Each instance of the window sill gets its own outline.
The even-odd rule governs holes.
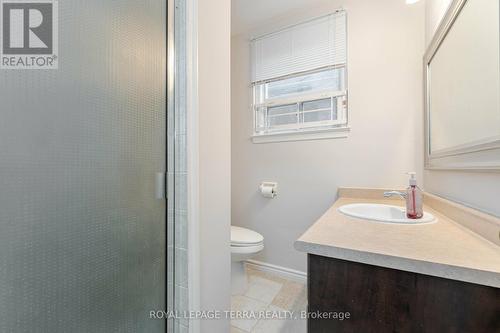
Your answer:
[[[341,138],[347,138],[351,127],[339,127],[335,128],[316,130],[308,130],[288,132],[266,134],[256,135],[252,136],[252,142],[256,144],[266,143],[281,142],[295,141],[316,140],[328,139]]]

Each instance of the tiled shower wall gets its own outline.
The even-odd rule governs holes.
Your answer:
[[[188,309],[188,296],[187,281],[188,277],[187,266],[187,175],[186,126],[186,5],[184,0],[175,0],[174,23],[174,40],[175,72],[168,75],[175,75],[173,90],[170,94],[171,99],[168,104],[168,195],[167,203],[168,215],[168,258],[169,262],[168,285],[170,308],[182,313]],[[169,332],[187,332],[189,325],[188,319],[178,318],[169,323]]]

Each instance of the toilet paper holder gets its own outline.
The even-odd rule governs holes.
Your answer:
[[[278,190],[278,184],[275,182],[262,182],[259,187],[259,189],[262,195],[266,198],[274,198],[277,196]]]

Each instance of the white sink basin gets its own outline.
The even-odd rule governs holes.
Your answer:
[[[433,222],[435,219],[431,213],[424,212],[424,216],[420,219],[409,219],[406,215],[406,209],[403,207],[381,204],[376,204],[361,203],[357,204],[350,204],[339,207],[338,210],[342,213],[349,216],[373,221],[389,223],[412,224],[420,224]]]

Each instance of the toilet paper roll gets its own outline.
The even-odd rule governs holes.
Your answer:
[[[276,195],[275,191],[273,186],[263,186],[265,185],[261,186],[261,192],[264,197],[269,198],[274,198]]]

